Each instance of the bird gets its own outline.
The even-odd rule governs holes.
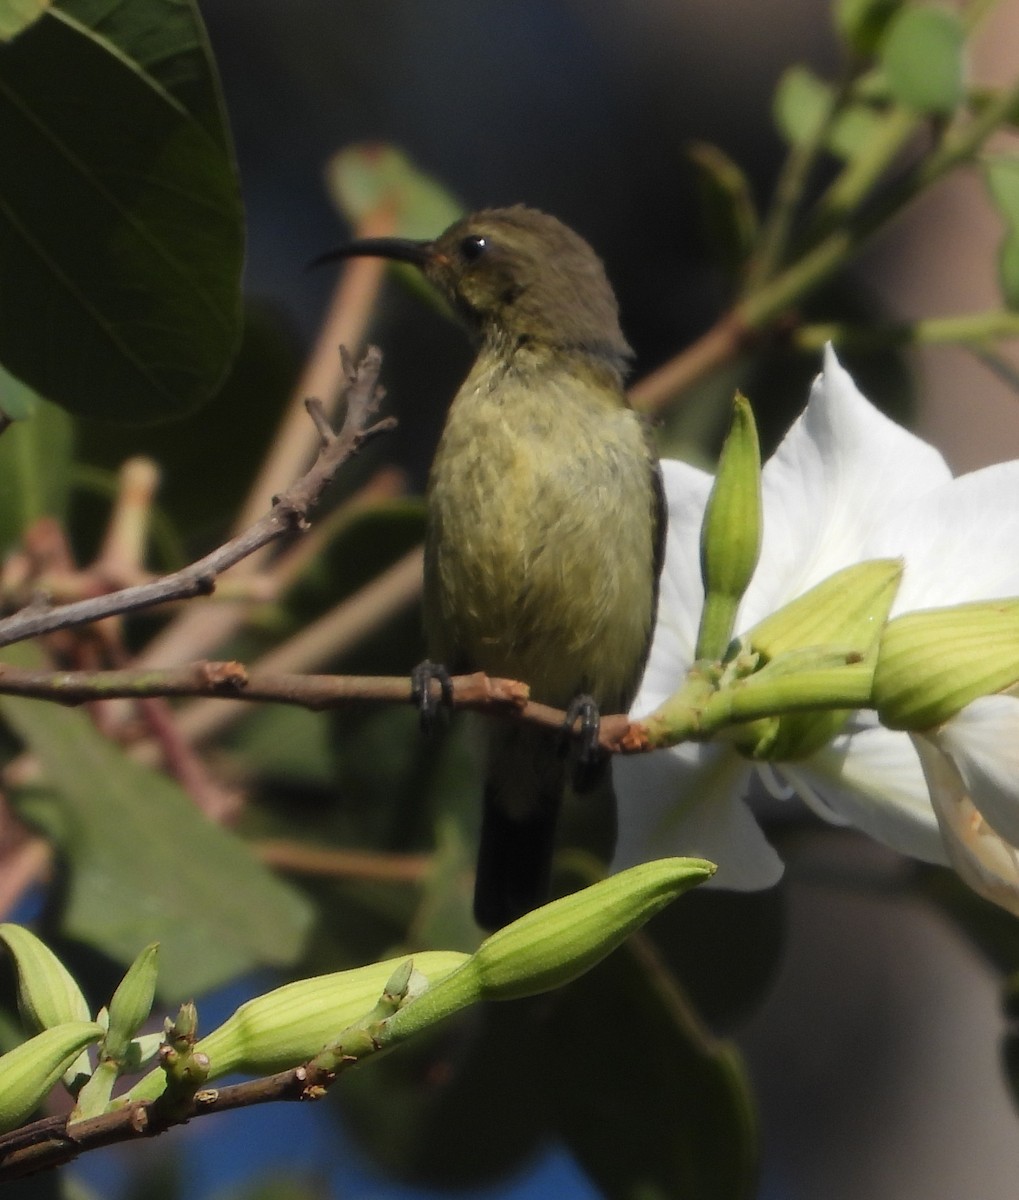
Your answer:
[[[658,464],[645,422],[627,402],[624,385],[632,352],[620,327],[618,305],[601,260],[585,240],[557,218],[531,207],[516,205],[467,214],[432,241],[388,237],[359,239],[319,257],[318,262],[368,254],[415,265],[460,316],[477,348],[473,365],[450,405],[428,478],[423,612],[427,651],[425,676],[439,663],[444,672],[476,671],[525,682],[532,699],[566,710],[570,728],[580,719],[588,735],[572,765],[564,754],[563,734],[523,722],[496,720],[489,735],[474,901],[474,918],[483,929],[496,930],[542,903],[548,895],[559,812],[566,787],[589,791],[605,774],[606,760],[596,747],[598,712],[627,712],[640,683],[653,631],[665,533],[665,510]]]

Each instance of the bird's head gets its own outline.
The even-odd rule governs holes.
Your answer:
[[[321,257],[318,262],[359,255],[379,256],[414,264],[451,303],[483,342],[512,346],[528,345],[595,354],[621,369],[631,352],[619,327],[618,307],[602,264],[587,242],[556,218],[523,205],[479,211],[460,220],[433,241],[393,238],[361,239]]]

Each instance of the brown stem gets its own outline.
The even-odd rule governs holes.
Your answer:
[[[739,310],[735,309],[725,315],[691,345],[651,373],[636,382],[629,390],[629,397],[636,410],[651,414],[659,412],[674,398],[691,386],[738,355],[756,333],[741,319]]]
[[[136,1103],[115,1111],[69,1124],[66,1117],[47,1118],[0,1136],[0,1183],[71,1162],[82,1153],[110,1145],[159,1135],[168,1129],[207,1114],[281,1100],[312,1100],[321,1098],[340,1072],[356,1060],[352,1058],[338,1063],[334,1071],[307,1065],[243,1083],[199,1089],[190,1101],[170,1107],[157,1100]]]
[[[338,707],[354,702],[407,703],[415,702],[410,677],[316,675],[248,670],[239,662],[199,662],[173,668],[94,671],[36,671],[0,664],[0,693],[76,705],[97,699],[196,696],[226,698],[239,701],[284,703],[314,710]],[[491,677],[481,672],[453,677],[453,706],[499,716],[514,717],[545,728],[562,729],[566,712],[528,699],[528,686],[517,681]],[[640,750],[639,729],[624,714],[614,714],[601,718],[600,745],[608,752]],[[442,698],[439,683],[431,681],[432,696],[437,702]]]
[[[366,880],[376,882],[420,884],[435,864],[433,856],[428,854],[390,854],[331,848],[304,844],[287,839],[261,839],[250,844],[261,862],[275,869],[294,874],[352,880]]]

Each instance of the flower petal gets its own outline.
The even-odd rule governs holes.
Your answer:
[[[1019,461],[996,464],[960,477],[917,499],[889,509],[882,525],[868,538],[864,548],[866,557],[906,556],[906,571],[893,608],[892,616],[917,609],[1019,595]]]
[[[952,759],[973,805],[995,831],[1014,845],[1019,846],[1019,698],[1008,695],[992,695],[974,701],[927,737]]]
[[[1019,852],[996,833],[973,805],[960,772],[950,757],[924,736],[914,734],[914,741],[927,781],[934,810],[938,818],[951,864],[963,880],[976,892],[1019,917]]]
[[[838,818],[894,850],[928,862],[945,863],[947,859],[938,824],[929,797],[927,784],[916,752],[908,735],[873,725],[842,734],[802,763],[782,764],[779,770],[803,797],[813,790]],[[828,815],[816,805],[810,805],[823,816]]]
[[[647,860],[675,854],[707,858],[718,865],[718,872],[707,884],[735,890],[759,890],[776,884],[784,870],[780,858],[765,838],[748,806],[741,797],[749,778],[750,766],[726,746],[688,744],[671,750],[614,759],[613,773],[619,805],[618,836],[612,871]]]
[[[906,501],[923,496],[951,479],[950,469],[936,450],[883,415],[864,398],[829,346],[825,352],[824,369],[813,385],[808,405],[763,469],[763,542],[759,567],[746,596],[737,627],[749,627],[844,566],[882,554],[861,552],[873,530]]]
[[[704,594],[700,568],[700,528],[713,480],[708,473],[683,462],[663,459],[661,465],[668,515],[668,525],[664,563],[660,583],[658,612],[652,645],[643,681],[632,711],[636,715],[645,715],[656,708],[677,689],[693,661]]]

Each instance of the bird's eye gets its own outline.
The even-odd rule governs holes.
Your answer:
[[[475,261],[483,255],[488,247],[488,241],[484,236],[478,235],[470,235],[462,239],[460,243],[460,250],[463,256],[467,261],[471,262]]]

